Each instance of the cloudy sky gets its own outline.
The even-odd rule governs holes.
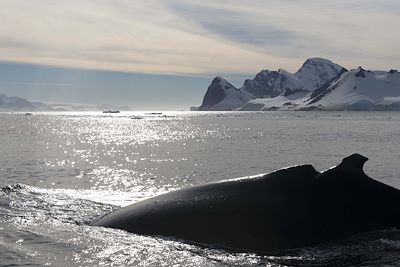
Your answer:
[[[56,66],[65,68],[102,70],[96,76],[108,77],[111,84],[121,76],[109,74],[124,72],[133,73],[127,84],[117,80],[118,85],[112,89],[116,95],[121,94],[121,98],[114,102],[136,105],[135,100],[128,100],[121,90],[130,92],[138,100],[145,94],[143,90],[161,95],[177,92],[170,106],[179,108],[199,103],[209,82],[215,74],[224,74],[239,86],[243,77],[250,77],[262,69],[275,69],[282,68],[295,72],[306,59],[315,56],[327,58],[348,68],[361,66],[373,69],[398,69],[400,64],[400,36],[398,32],[400,25],[400,0],[337,0],[333,1],[301,0],[204,0],[200,1],[180,0],[71,0],[67,1],[55,0],[0,0],[0,59],[5,70],[9,64],[18,73],[14,63],[21,63],[26,72],[26,64],[43,69],[41,65]],[[12,81],[1,75],[0,92],[29,97],[28,91],[36,97],[50,100],[38,84],[48,82],[43,74],[39,80],[27,79],[25,75],[12,75]],[[51,83],[70,84],[69,90],[74,91],[79,82],[71,83],[60,75],[60,80]],[[82,73],[84,86],[78,90],[94,90],[90,80]],[[156,107],[160,102],[149,100],[149,105]],[[143,77],[152,81],[150,86],[143,82]],[[63,86],[54,86],[54,95]],[[174,89],[163,91],[163,85]],[[29,87],[29,83],[36,84],[34,88]],[[112,90],[106,87],[97,90]],[[18,87],[16,83],[26,83]],[[84,100],[77,97],[75,101]]]

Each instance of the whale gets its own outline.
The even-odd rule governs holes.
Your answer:
[[[340,164],[322,172],[316,171],[312,165],[302,165],[285,168],[263,175],[226,180],[182,189],[147,199],[119,209],[104,216],[91,223],[91,225],[121,229],[135,234],[168,238],[202,246],[217,248],[239,252],[272,253],[289,249],[310,246],[340,240],[360,233],[400,227],[400,190],[373,179],[364,173],[363,166],[368,159],[360,154],[352,154],[342,160]]]

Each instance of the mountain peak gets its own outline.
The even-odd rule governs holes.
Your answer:
[[[357,77],[361,77],[364,78],[366,77],[365,72],[365,71],[361,66],[356,69],[357,71],[358,72],[354,75]]]
[[[318,57],[312,57],[314,58],[309,58],[302,64],[305,65],[303,64],[318,63],[323,63],[336,64],[334,63],[330,60],[324,58]]]
[[[263,70],[262,70],[256,74],[255,79],[259,79],[263,77],[266,77],[270,72],[269,70],[265,69]]]
[[[293,75],[286,70],[284,69],[279,68],[281,69],[278,69],[278,73],[282,74],[283,75]]]
[[[221,82],[224,83],[228,83],[228,81],[222,77],[221,76],[217,76],[212,80],[212,84],[221,83]]]
[[[319,67],[317,66],[322,66],[324,65],[333,67],[335,69],[339,69],[339,72],[343,67],[335,63],[330,60],[318,57],[312,57],[314,58],[310,58],[305,61],[302,66],[297,72],[297,73],[303,69],[305,68],[309,68],[310,66]]]
[[[343,68],[343,67],[327,59],[317,57],[313,57],[315,58],[310,58],[305,61],[302,66],[294,75],[299,79],[303,81],[305,87],[312,90],[319,88],[332,78],[337,76]]]

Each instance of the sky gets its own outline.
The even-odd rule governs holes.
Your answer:
[[[200,104],[207,87],[214,76],[222,75],[239,87],[245,78],[250,78],[263,69],[285,69],[294,73],[308,57],[327,58],[347,68],[362,66],[367,69],[398,69],[400,64],[398,49],[400,45],[400,0],[338,0],[332,1],[300,0],[210,0],[195,1],[187,0],[71,0],[67,1],[45,0],[0,0],[0,71],[13,75],[0,74],[0,93],[50,101],[87,102],[125,104],[137,107],[179,109]],[[58,79],[50,75],[56,70]]]

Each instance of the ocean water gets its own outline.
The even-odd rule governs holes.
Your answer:
[[[259,255],[247,253],[232,253],[212,248],[202,248],[174,240],[141,236],[118,230],[87,226],[89,222],[115,209],[172,190],[214,181],[269,172],[284,167],[300,164],[313,164],[316,169],[321,171],[339,163],[344,156],[357,152],[370,158],[364,169],[369,176],[400,189],[400,113],[378,112],[167,112],[158,113],[130,112],[115,114],[103,114],[98,112],[62,113],[36,113],[30,117],[20,113],[0,113],[0,266],[292,266],[356,266],[400,265],[400,230],[390,229],[359,235],[343,241],[327,245],[290,250],[278,255]]]

